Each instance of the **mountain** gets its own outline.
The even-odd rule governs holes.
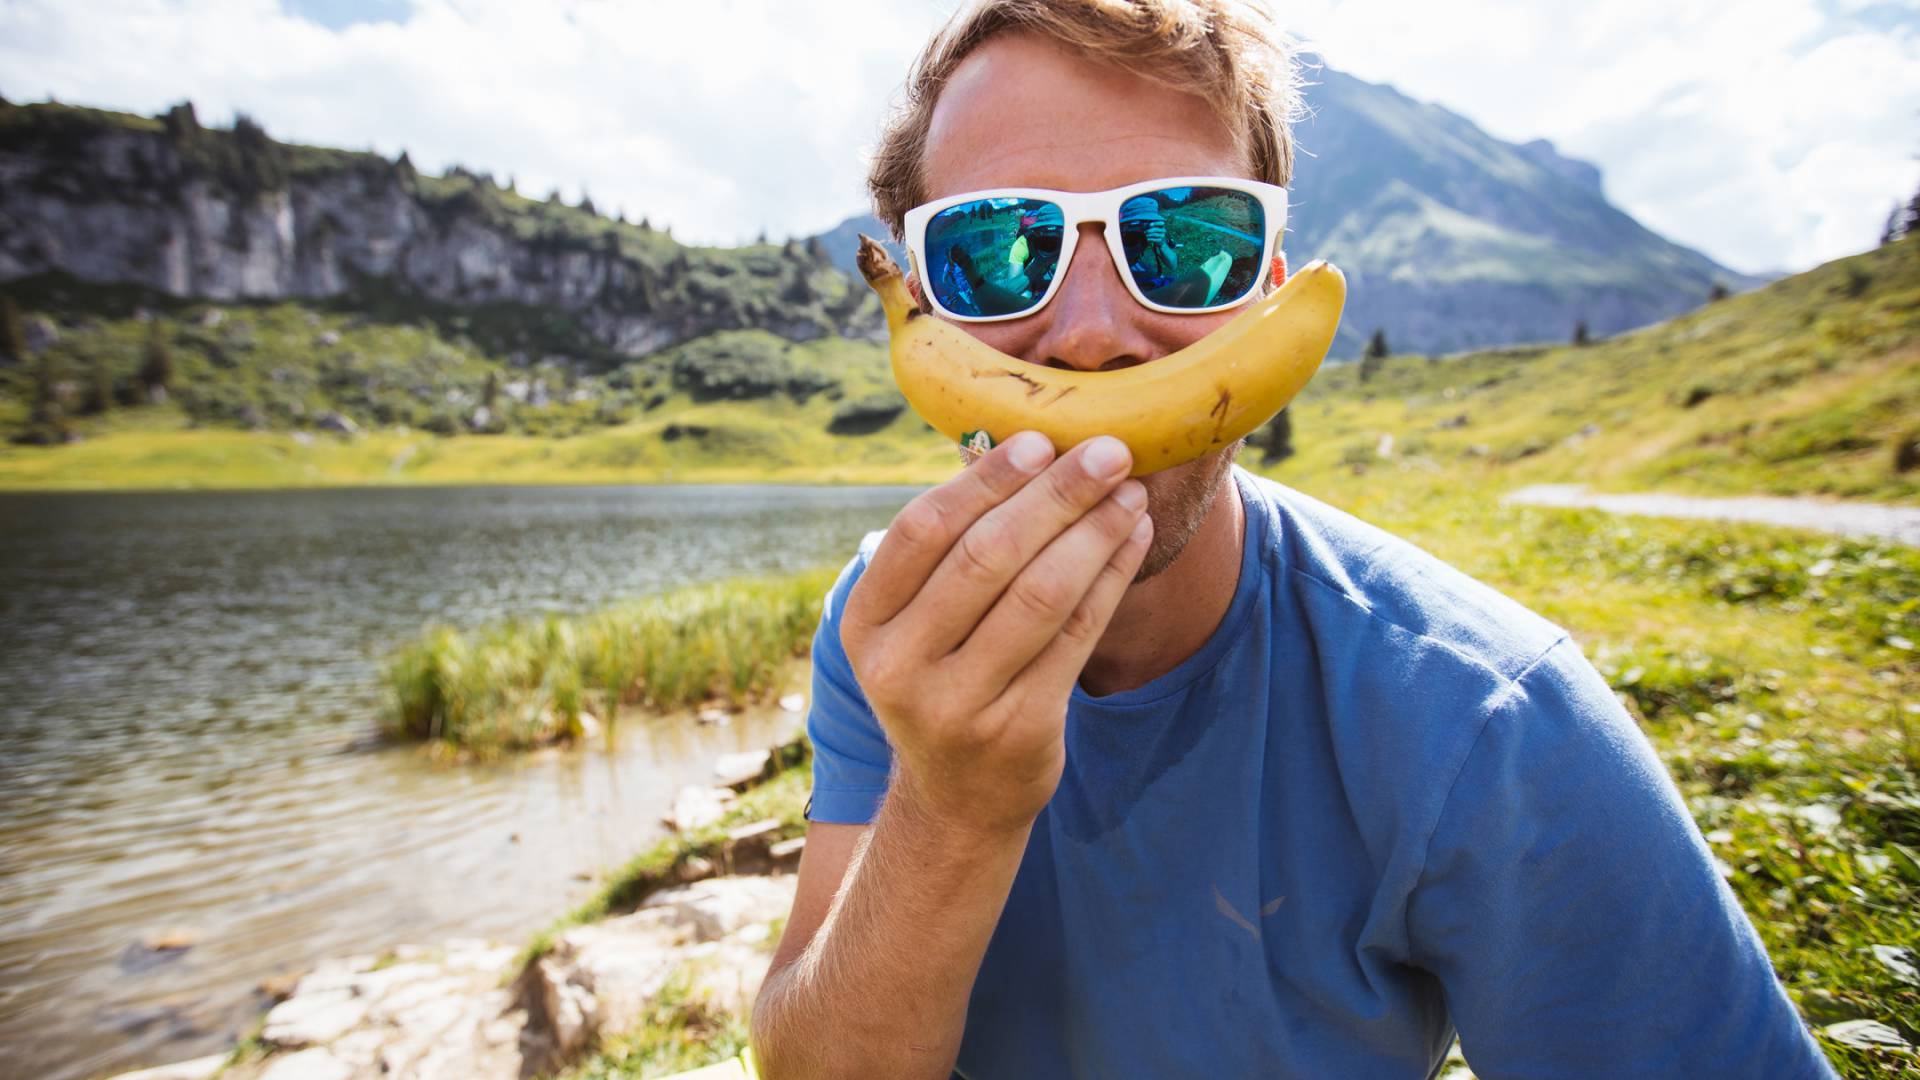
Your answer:
[[[1351,293],[1333,356],[1354,359],[1374,329],[1383,329],[1394,349],[1438,353],[1522,342],[1569,340],[1579,320],[1599,337],[1655,322],[1700,306],[1717,283],[1737,292],[1771,279],[1739,274],[1646,229],[1606,199],[1597,167],[1562,155],[1544,138],[1517,145],[1492,137],[1456,113],[1323,66],[1305,92],[1312,117],[1295,126],[1296,162],[1285,247],[1294,266],[1317,257],[1337,263],[1347,275]],[[837,266],[851,272],[856,233],[885,234],[877,219],[864,214],[818,236]]]
[[[180,299],[326,301],[366,311],[410,305],[438,318],[475,312],[487,350],[526,361],[556,354],[599,369],[719,330],[763,329],[795,342],[834,335],[870,338],[883,330],[871,291],[832,270],[819,246],[798,243],[718,249],[681,246],[665,231],[598,215],[591,206],[528,198],[484,175],[457,168],[440,177],[419,173],[408,159],[280,143],[244,117],[228,130],[201,127],[189,103],[155,119],[61,105],[0,103],[0,279],[31,289],[41,276]]]
[[[881,241],[898,265],[904,268],[909,266],[904,247],[894,241],[888,228],[875,216],[869,213],[850,217],[828,231],[811,238],[820,242],[831,262],[844,273],[855,280],[860,279],[856,258],[860,236],[864,234]]]
[[[1323,66],[1306,95],[1315,115],[1295,128],[1298,150],[1287,245],[1294,254],[1336,262],[1347,273],[1352,290],[1341,341],[1350,356],[1376,327],[1398,348],[1441,353],[1495,344],[1570,339],[1576,321],[1585,321],[1594,336],[1607,336],[1699,307],[1717,282],[1737,291],[1762,283],[1657,235],[1608,202],[1596,167],[1561,156],[1545,139],[1517,145],[1498,140],[1457,114]]]

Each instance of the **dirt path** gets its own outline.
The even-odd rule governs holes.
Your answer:
[[[1880,537],[1920,548],[1920,508],[1876,503],[1831,501],[1807,497],[1743,497],[1723,498],[1660,494],[1618,494],[1590,493],[1580,484],[1538,484],[1519,489],[1504,496],[1503,501],[1549,506],[1598,508],[1618,513],[1746,521],[1819,530],[1846,535]]]

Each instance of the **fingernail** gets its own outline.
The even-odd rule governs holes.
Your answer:
[[[1129,454],[1124,444],[1112,436],[1099,436],[1092,440],[1083,452],[1082,465],[1088,475],[1096,479],[1106,479],[1125,468],[1129,461]]]
[[[1135,542],[1143,541],[1149,536],[1152,530],[1152,518],[1147,515],[1142,515],[1136,522],[1131,532],[1130,539]]]
[[[1052,454],[1051,444],[1045,437],[1033,432],[1023,432],[1008,441],[1007,459],[1020,471],[1034,473],[1045,467]]]
[[[1123,482],[1114,492],[1114,499],[1125,508],[1131,511],[1137,511],[1144,507],[1147,501],[1147,494],[1143,485],[1138,480],[1129,480]]]

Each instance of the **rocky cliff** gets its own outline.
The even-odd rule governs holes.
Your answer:
[[[868,292],[835,271],[818,245],[761,245],[733,250],[681,246],[663,231],[598,215],[592,208],[526,198],[486,176],[457,169],[442,177],[419,174],[407,159],[283,144],[243,117],[231,130],[203,128],[187,104],[155,119],[62,106],[0,104],[0,282],[60,273],[87,283],[137,286],[166,296],[218,300],[405,300],[463,310],[521,310],[532,324],[562,319],[575,351],[602,353],[603,362],[640,355],[717,330],[761,328],[795,341],[829,335],[874,336],[882,326]]]

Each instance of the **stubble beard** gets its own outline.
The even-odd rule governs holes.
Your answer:
[[[1144,478],[1142,482],[1148,490],[1148,512],[1153,521],[1154,533],[1147,553],[1133,581],[1137,585],[1163,572],[1177,560],[1210,513],[1243,440],[1236,442],[1185,465]]]

